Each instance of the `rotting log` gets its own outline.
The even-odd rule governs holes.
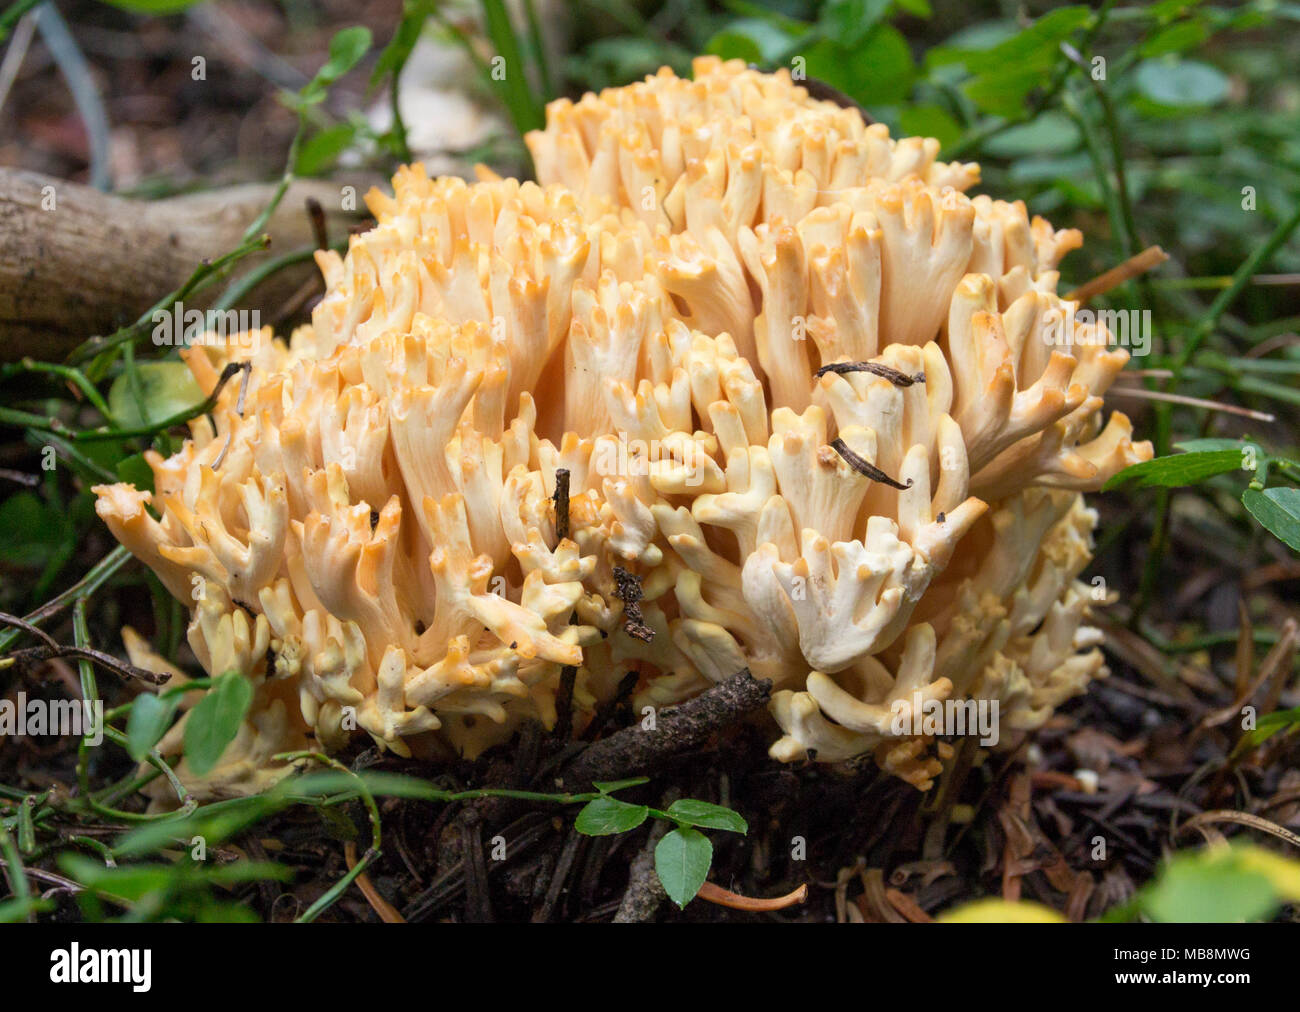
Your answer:
[[[85,186],[29,172],[0,168],[0,361],[28,356],[58,360],[91,335],[108,333],[132,321],[169,292],[180,286],[204,260],[218,257],[238,246],[243,232],[272,199],[275,184],[245,184],[149,201],[108,195]],[[235,271],[240,274],[263,260],[311,245],[316,241],[305,201],[313,197],[324,207],[330,241],[340,241],[366,214],[361,197],[370,183],[359,179],[355,183],[295,180],[268,223],[269,250],[246,258]],[[316,272],[313,264],[304,262],[277,272],[256,288],[245,305],[270,311],[297,291]],[[223,289],[219,283],[185,301],[195,308],[205,308]],[[357,211],[343,210],[343,186],[355,186]]]

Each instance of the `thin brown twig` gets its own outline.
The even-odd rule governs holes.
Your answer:
[[[905,484],[896,480],[850,449],[844,442],[842,438],[836,437],[829,446],[856,471],[871,480],[882,483],[899,490],[906,490],[912,486],[913,480],[909,478]]]
[[[1122,387],[1114,386],[1107,392],[1112,395],[1180,404],[1241,416],[1264,422],[1272,422],[1277,419],[1273,414],[1215,401],[1135,387]]]
[[[720,906],[743,911],[760,912],[781,910],[806,902],[808,887],[806,883],[784,896],[769,898],[755,898],[741,895],[707,881],[700,888],[698,894],[699,898]]]
[[[866,372],[886,379],[896,386],[909,387],[916,383],[925,383],[925,373],[909,375],[884,364],[868,361],[833,362],[822,366],[815,373],[816,378],[831,373],[842,375],[855,372]]]
[[[570,489],[570,471],[565,468],[556,468],[556,486],[553,498],[555,507],[557,540],[562,541],[568,538],[570,523],[569,505]]]
[[[42,640],[51,647],[59,649],[61,645],[48,634],[34,625],[16,616],[0,612],[0,624],[21,630]]]
[[[1192,829],[1200,831],[1216,823],[1236,823],[1268,833],[1295,846],[1300,848],[1300,835],[1262,817],[1248,813],[1231,810],[1214,810],[1201,813],[1189,819],[1179,827],[1176,835],[1181,835]]]
[[[1093,298],[1143,274],[1169,259],[1168,255],[1157,244],[1134,255],[1115,267],[1088,281],[1065,296],[1066,301],[1078,302],[1080,306],[1085,305]]]
[[[32,647],[10,653],[6,659],[11,664],[37,663],[57,658],[69,657],[90,661],[124,678],[138,680],[153,686],[158,686],[167,682],[171,676],[142,669],[92,648],[56,644],[52,646]]]
[[[406,923],[401,914],[382,897],[364,870],[354,880],[370,905],[385,923]],[[345,846],[345,857],[349,871],[355,868],[358,859],[355,841],[346,841]]]

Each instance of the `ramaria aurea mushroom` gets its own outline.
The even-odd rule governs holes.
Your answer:
[[[978,181],[978,166],[937,163],[933,139],[896,139],[852,110],[812,99],[784,73],[764,75],[735,62],[698,59],[693,82],[664,71],[640,84],[550,105],[547,128],[528,137],[540,181],[429,179],[418,164],[398,171],[392,193],[367,196],[378,225],[351,240],[347,255],[317,254],[328,290],[308,326],[279,341],[267,330],[184,353],[199,383],[209,391],[228,362],[251,362],[242,404],[234,383],[172,458],[151,454],[155,493],[122,484],[99,487],[98,514],[193,612],[188,641],[208,672],[239,671],[257,687],[248,729],[205,777],[178,769],[199,797],[253,791],[282,772],[269,757],[311,739],[332,750],[359,732],[402,755],[478,754],[530,717],[551,724],[563,668],[577,667],[573,704],[579,722],[612,694],[628,669],[639,672],[637,705],[673,705],[746,668],[773,683],[774,758],[838,762],[869,754],[883,768],[924,789],[940,768],[931,738],[898,731],[890,716],[923,700],[996,699],[1011,734],[1034,728],[1104,670],[1082,583],[1096,517],[1079,494],[1152,453],[1118,412],[1102,424],[1100,398],[1128,358],[1098,325],[1063,344],[1050,331],[1078,308],[1056,294],[1058,260],[1082,241],[1011,204],[964,193]],[[567,537],[556,536],[559,475],[567,482]],[[635,624],[621,579],[639,587]],[[151,660],[141,643],[129,639],[136,664]]]

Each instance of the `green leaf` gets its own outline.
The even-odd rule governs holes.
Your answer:
[[[43,565],[53,552],[71,533],[65,518],[60,511],[48,505],[37,495],[29,491],[19,491],[0,504],[0,561],[17,566],[34,567]]]
[[[693,826],[716,829],[743,834],[747,834],[748,824],[739,814],[725,807],[694,799],[680,799],[672,804],[666,813],[676,820]]]
[[[1256,446],[1260,458],[1265,455],[1263,450],[1256,444],[1237,439],[1236,438],[1200,438],[1182,441],[1174,444],[1176,449],[1186,452],[1193,452],[1223,450],[1227,449],[1239,452],[1243,446]]]
[[[133,392],[130,376],[125,372],[114,380],[108,395],[108,405],[117,423],[128,428],[145,426],[192,409],[205,400],[204,395],[187,366],[180,361],[141,362],[134,366],[140,385],[143,415]],[[177,320],[177,329],[181,329],[182,321]]]
[[[962,136],[962,128],[945,109],[938,105],[923,105],[906,106],[900,113],[900,124],[903,134],[910,136],[924,136],[937,138],[945,149],[956,142]]]
[[[1300,489],[1285,487],[1275,487],[1261,490],[1249,487],[1243,492],[1242,501],[1246,508],[1264,528],[1295,551],[1300,552]]]
[[[575,822],[575,828],[582,834],[592,836],[604,836],[630,831],[643,823],[648,815],[648,807],[641,805],[635,805],[607,797],[600,797],[589,802],[579,813]]]
[[[184,818],[146,823],[124,835],[114,847],[114,855],[121,857],[139,856],[172,846],[179,840],[187,843],[196,836],[202,837],[209,847],[217,845],[283,808],[287,804],[282,793],[268,792],[206,805]]]
[[[218,677],[203,698],[189,713],[184,732],[185,755],[191,770],[199,776],[206,774],[216,765],[225,749],[236,737],[253,696],[253,685],[236,671],[230,671]]]
[[[723,29],[711,37],[705,47],[707,53],[726,59],[741,59],[748,63],[769,65],[790,48],[794,38],[772,23],[756,18],[742,18],[731,22]]]
[[[1012,68],[1041,70],[1051,66],[1060,58],[1059,45],[1092,18],[1092,12],[1087,6],[1077,5],[1057,9],[1041,17],[1030,26],[991,48],[970,54],[964,61],[971,73],[1001,71]]]
[[[369,28],[362,26],[353,26],[337,32],[331,40],[329,50],[329,58],[316,75],[316,80],[329,84],[345,74],[359,63],[371,46],[372,36]]]
[[[849,48],[857,47],[876,24],[881,22],[890,10],[892,0],[832,0],[822,8],[819,20],[827,35]]]
[[[954,65],[964,66],[971,55],[992,49],[1016,35],[1017,29],[1013,21],[995,20],[974,24],[953,34],[944,44],[930,48],[925,55],[925,66],[931,70]]]
[[[23,900],[11,900],[0,902],[0,924],[23,923],[31,914],[48,911],[54,908],[54,900],[30,899]]]
[[[308,177],[320,174],[332,167],[342,153],[353,144],[356,137],[356,126],[351,123],[339,123],[320,131],[307,140],[299,149],[295,170],[295,174]]]
[[[897,5],[900,10],[919,18],[928,19],[932,16],[933,12],[929,0],[898,0]]]
[[[126,747],[129,754],[138,762],[143,761],[171,725],[181,699],[180,695],[162,697],[146,692],[136,697],[131,706],[126,729]]]
[[[1051,153],[1063,155],[1076,149],[1080,145],[1081,135],[1075,123],[1063,114],[1050,111],[1041,114],[1032,121],[1021,126],[1011,128],[996,136],[989,138],[984,144],[984,150],[1000,158],[1017,159],[1039,153]]]
[[[338,31],[331,40],[328,59],[299,94],[308,101],[318,101],[332,84],[356,66],[370,48],[372,40],[371,31],[363,26],[354,26]]]
[[[119,479],[134,486],[137,490],[148,491],[153,491],[154,485],[154,475],[143,454],[133,454],[118,461],[115,466],[115,471]]]
[[[1267,874],[1240,861],[1233,852],[1210,852],[1174,856],[1154,884],[1143,893],[1141,908],[1154,921],[1167,923],[1238,923],[1268,919],[1280,904],[1275,887]]]
[[[962,91],[982,111],[989,114],[1011,118],[1019,116],[1024,112],[1027,97],[1031,91],[1043,83],[1043,71],[1040,67],[1012,64],[995,71],[983,73],[962,85]]]
[[[1138,92],[1145,98],[1158,105],[1173,108],[1207,107],[1219,104],[1227,98],[1230,88],[1229,79],[1216,68],[1202,61],[1163,59],[1143,61],[1137,68],[1134,79]]]
[[[1130,466],[1112,477],[1103,488],[1107,491],[1136,479],[1138,488],[1151,487],[1175,488],[1196,484],[1212,476],[1242,469],[1245,457],[1241,449],[1224,449],[1191,452],[1156,458]]]
[[[859,46],[849,49],[832,40],[824,40],[810,47],[805,54],[807,75],[821,80],[867,106],[876,107],[901,102],[910,97],[916,74],[910,48],[901,34],[890,25],[882,24],[872,29]]]
[[[1281,731],[1300,724],[1300,707],[1273,712],[1260,717],[1255,727],[1241,739],[1233,753],[1245,753],[1259,746]]]
[[[1208,37],[1209,31],[1204,22],[1195,19],[1175,23],[1161,30],[1145,42],[1138,50],[1143,57],[1153,57],[1184,52],[1197,46]]]
[[[705,881],[712,862],[712,846],[708,838],[695,829],[678,827],[666,834],[655,848],[655,860],[656,872],[669,898],[681,908],[695,896]]]
[[[104,0],[108,5],[133,13],[160,16],[179,13],[197,4],[200,0]]]
[[[60,867],[66,875],[90,889],[104,892],[123,899],[137,901],[150,893],[166,890],[171,882],[174,870],[169,864],[139,864],[109,868],[99,861],[78,853],[62,852],[57,859]]]
[[[650,778],[643,776],[611,781],[593,781],[593,785],[597,791],[603,794],[611,794],[624,789],[648,783]]]

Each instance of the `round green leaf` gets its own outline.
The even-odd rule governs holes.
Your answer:
[[[995,156],[1006,158],[1019,158],[1043,152],[1062,154],[1075,150],[1080,144],[1081,136],[1077,127],[1066,115],[1050,111],[1038,115],[1032,122],[1009,129],[997,136],[989,138],[983,148]]]
[[[217,763],[225,749],[236,736],[252,699],[253,691],[252,684],[237,672],[232,671],[219,676],[205,695],[189,714],[184,733],[185,755],[191,770],[201,776],[210,771]]]
[[[635,828],[645,821],[648,814],[648,807],[641,805],[634,805],[608,797],[601,797],[591,801],[579,812],[574,827],[583,835],[596,836],[611,835],[628,831]]]
[[[131,428],[148,425],[182,413],[203,402],[204,396],[187,365],[180,361],[140,362],[135,367],[139,381],[143,412],[137,402],[129,375],[124,373],[116,378],[109,391],[108,405],[116,421],[124,427]]]
[[[134,700],[128,718],[126,732],[126,749],[135,761],[143,761],[150,751],[166,732],[171,723],[181,699],[181,695],[173,695],[165,698],[151,693],[143,693]]]
[[[1242,496],[1242,502],[1259,523],[1267,530],[1294,550],[1300,551],[1300,489],[1285,487],[1275,487],[1262,490],[1247,488]]]
[[[743,834],[747,833],[747,823],[739,814],[725,807],[694,799],[679,799],[667,810],[667,814],[676,820],[693,826],[723,830]]]
[[[1230,87],[1228,78],[1216,68],[1206,63],[1188,60],[1181,61],[1161,59],[1144,61],[1136,70],[1135,83],[1142,96],[1159,105],[1170,107],[1203,107],[1218,104],[1228,97]]]
[[[681,908],[695,896],[706,879],[712,861],[712,846],[708,838],[695,829],[679,827],[666,834],[655,848],[655,865],[658,876],[669,898]]]

